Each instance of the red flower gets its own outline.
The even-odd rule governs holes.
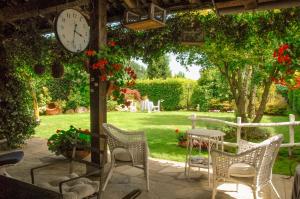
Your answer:
[[[123,88],[119,90],[123,93],[126,93],[127,91],[127,89],[125,88]]]
[[[96,52],[95,50],[89,50],[85,51],[85,54],[88,56],[93,56],[97,53]]]
[[[122,67],[122,65],[120,64],[112,64],[112,67],[117,71],[119,71]]]
[[[295,71],[291,69],[287,69],[289,70],[286,70],[286,74],[291,75],[295,73]]]
[[[276,58],[278,56],[277,51],[276,49],[273,54],[273,57]]]
[[[114,41],[108,41],[108,45],[112,47],[116,46],[116,42]]]
[[[107,80],[107,76],[104,74],[105,75],[101,75],[100,78],[101,81],[106,81]]]

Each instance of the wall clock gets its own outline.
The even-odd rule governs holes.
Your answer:
[[[55,21],[55,33],[57,38],[64,48],[73,53],[80,52],[84,51],[88,46],[90,39],[90,28],[88,24],[87,20],[83,14],[78,11],[74,9],[66,9],[59,13]]]

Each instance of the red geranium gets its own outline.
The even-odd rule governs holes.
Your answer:
[[[116,46],[116,42],[114,41],[108,41],[108,45],[112,47],[115,47]]]
[[[104,74],[100,76],[100,80],[102,81],[106,81],[107,80],[107,76]]]
[[[88,56],[92,56],[96,55],[96,51],[94,50],[89,50],[85,51],[85,54]]]

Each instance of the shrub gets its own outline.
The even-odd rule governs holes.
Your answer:
[[[195,81],[191,80],[176,78],[170,78],[165,80],[159,79],[147,80],[143,80],[137,81],[137,84],[133,87],[140,92],[142,96],[148,96],[148,98],[156,104],[158,100],[164,100],[161,105],[164,110],[175,110],[182,109],[187,107],[187,102],[189,102],[192,95],[193,89],[196,83]]]
[[[193,107],[196,107],[199,103],[199,110],[197,111],[207,112],[209,109],[209,102],[210,96],[209,91],[208,91],[197,85],[193,91],[191,98],[191,103]]]
[[[23,143],[28,138],[34,133],[34,128],[36,125],[33,112],[33,101],[29,91],[28,85],[24,82],[17,76],[15,71],[11,67],[6,65],[2,62],[3,65],[0,66],[0,111],[1,115],[0,126],[0,135],[5,137],[7,139],[7,143],[9,147],[16,147]]]
[[[116,110],[116,106],[119,104],[117,102],[112,100],[108,100],[107,103],[107,111],[115,111]]]
[[[289,90],[288,97],[289,101],[289,105],[293,112],[295,112],[299,114],[300,114],[300,90],[291,90],[290,92]]]
[[[270,95],[269,100],[267,104],[264,112],[265,114],[274,115],[283,115],[287,114],[287,109],[288,105],[286,101],[283,96],[275,91],[275,89],[270,88],[274,91],[270,93]]]

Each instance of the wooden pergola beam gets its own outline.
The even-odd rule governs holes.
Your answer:
[[[30,3],[25,3],[24,6],[12,7],[8,7],[0,10],[0,21],[5,22],[11,22],[19,20],[22,20],[43,15],[59,12],[65,9],[70,8],[74,8],[72,7],[87,5],[89,2],[89,0],[76,0],[71,2],[65,1],[52,1],[51,4],[41,4],[37,5]]]
[[[222,9],[218,8],[218,11],[220,15],[233,14],[239,13],[247,11],[258,11],[272,9],[289,8],[296,7],[300,7],[300,0],[287,0],[283,1],[269,2],[259,3],[255,9],[253,9],[245,10],[243,6],[235,7],[224,8]]]
[[[107,86],[108,82],[101,81],[99,76],[99,72],[95,70],[90,70],[90,118],[90,125],[92,136],[92,140],[91,144],[93,149],[91,156],[92,162],[98,164],[106,160],[100,159],[100,153],[103,152],[105,158],[106,156],[107,149],[105,145],[100,143],[100,134],[104,134],[104,130],[102,124],[107,122],[107,100],[106,96]],[[90,18],[91,22],[91,48],[97,51],[99,50],[101,46],[105,46],[107,42],[107,32],[106,28],[107,20],[107,0],[92,0],[91,3],[93,4],[94,10],[91,14]],[[97,61],[91,57],[90,64],[91,62],[90,68],[92,68],[91,65]]]

